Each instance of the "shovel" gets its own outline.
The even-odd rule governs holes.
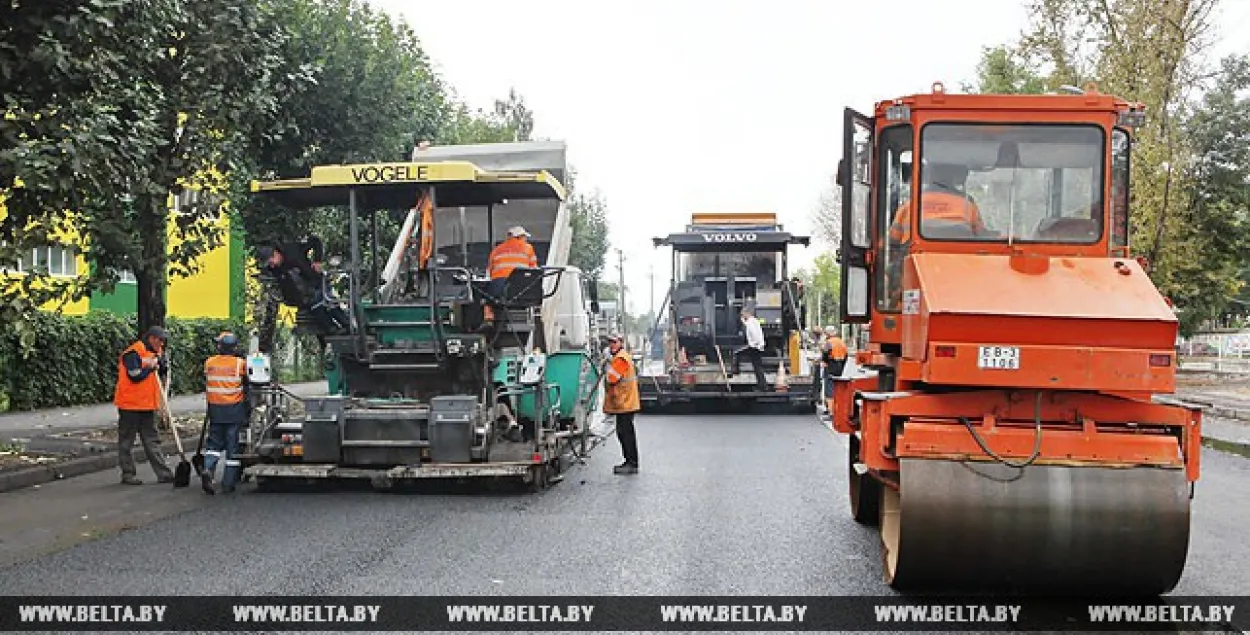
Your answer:
[[[175,467],[173,484],[173,488],[184,488],[189,486],[192,466],[187,459],[176,427],[174,423],[167,399],[168,393],[166,388],[161,381],[158,373],[156,377],[159,389],[165,398],[162,400],[163,414],[174,438],[180,459],[179,464]]]
[[[198,476],[204,477],[204,462],[205,458],[202,452],[205,436],[209,421],[209,417],[206,415],[202,426],[200,435],[195,454],[191,457],[191,462]]]

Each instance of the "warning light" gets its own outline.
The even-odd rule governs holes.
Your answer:
[[[1172,356],[1168,354],[1151,354],[1149,360],[1150,366],[1155,367],[1170,367]]]
[[[935,349],[935,357],[942,358],[954,358],[956,355],[956,346],[937,346]]]

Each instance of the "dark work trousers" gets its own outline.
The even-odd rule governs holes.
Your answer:
[[[324,331],[333,334],[343,333],[349,330],[350,324],[349,317],[335,299],[328,297],[323,292],[317,292],[309,309],[310,312]]]
[[[841,376],[846,363],[846,359],[828,361],[825,371],[825,382],[826,398],[832,398],[834,389],[834,378]]]
[[[621,445],[625,464],[636,467],[639,465],[636,431],[634,421],[635,413],[615,413],[616,433]]]
[[[822,394],[824,386],[825,369],[823,365],[818,363],[813,366],[813,380],[811,386],[811,393],[813,398],[817,400],[824,398]]]
[[[123,477],[134,477],[136,473],[136,466],[133,455],[133,445],[136,434],[140,437],[145,453],[152,468],[158,479],[173,479],[173,473],[166,463],[156,425],[154,411],[119,410],[118,437],[119,465]]]
[[[757,389],[761,391],[767,391],[768,387],[763,366],[762,351],[748,346],[736,351],[733,356],[733,371],[736,375],[739,371],[741,358],[744,357],[751,363],[757,382]]]

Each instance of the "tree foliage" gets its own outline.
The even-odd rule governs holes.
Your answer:
[[[277,116],[246,171],[238,173],[235,193],[249,208],[243,219],[251,243],[295,239],[311,233],[323,238],[328,253],[347,253],[348,239],[342,210],[319,210],[293,215],[258,196],[243,200],[242,187],[251,178],[295,178],[307,176],[314,165],[407,160],[418,141],[436,138],[448,111],[444,88],[411,28],[360,0],[282,0],[291,37],[283,48],[283,76],[304,78],[285,90]],[[379,226],[397,235],[399,222],[387,216]]]
[[[977,67],[976,83],[972,85],[964,84],[964,91],[988,94],[1039,94],[1047,91],[1046,79],[1041,75],[1032,59],[1010,46],[1002,45],[983,48],[982,57]]]
[[[610,244],[606,202],[597,190],[589,194],[576,189],[576,175],[574,169],[569,169],[565,184],[569,193],[568,208],[572,230],[569,264],[578,268],[589,278],[597,278],[602,274],[606,255]]]
[[[840,300],[840,267],[830,252],[824,252],[815,259],[811,270],[804,268],[795,272],[805,285],[805,299],[808,309],[808,326],[825,326],[839,323],[838,305]]]
[[[512,88],[507,100],[496,100],[492,111],[486,112],[481,110],[471,111],[467,105],[457,100],[453,100],[448,107],[438,141],[445,144],[495,143],[526,141],[531,139],[534,123],[533,113],[526,105],[523,98]]]
[[[1186,254],[1175,265],[1175,277],[1187,283],[1173,299],[1188,314],[1186,322],[1191,325],[1212,320],[1226,322],[1234,316],[1246,314],[1250,293],[1247,264],[1250,260],[1250,95],[1250,55],[1224,59],[1213,88],[1207,92],[1193,114],[1185,123],[1184,131],[1194,156],[1184,180],[1190,184],[1178,239]]]
[[[811,217],[816,239],[836,249],[841,243],[842,219],[841,207],[842,201],[841,187],[837,182],[836,175],[831,175],[825,188],[821,193]]]
[[[110,289],[122,269],[132,271],[138,280],[140,329],[164,322],[164,287],[167,274],[186,275],[195,260],[219,244],[220,232],[211,222],[217,218],[223,198],[206,196],[174,218],[167,242],[168,200],[186,188],[221,192],[220,176],[231,172],[252,147],[252,131],[266,123],[278,102],[274,76],[284,35],[269,3],[238,0],[137,0],[133,2],[94,0],[84,3],[22,3],[8,13],[0,70],[4,77],[5,147],[0,163],[0,182],[9,187],[3,237],[20,250],[36,246],[52,237],[45,232],[76,233],[91,267],[75,290],[78,297],[93,289]],[[27,289],[41,284],[42,271],[23,277]]]
[[[1134,132],[1131,183],[1131,245],[1151,262],[1151,278],[1180,310],[1183,333],[1191,332],[1206,320],[1221,314],[1241,285],[1245,274],[1237,264],[1245,261],[1244,228],[1236,226],[1238,204],[1228,189],[1213,185],[1211,158],[1220,139],[1234,138],[1239,115],[1234,86],[1239,86],[1235,60],[1226,63],[1215,84],[1205,54],[1215,26],[1210,18],[1220,0],[1028,0],[1031,24],[1017,43],[984,50],[974,86],[979,92],[1038,93],[1094,82],[1099,90],[1145,104],[1148,124]],[[1226,168],[1245,179],[1250,173],[1244,164]],[[1230,173],[1224,182],[1237,182]]]

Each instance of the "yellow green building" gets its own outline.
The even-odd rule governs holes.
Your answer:
[[[248,258],[241,232],[231,226],[229,216],[223,213],[216,223],[224,233],[221,245],[197,259],[196,273],[188,277],[169,276],[166,287],[167,316],[183,318],[200,318],[243,319],[246,313],[246,301],[249,276],[247,272]],[[71,278],[87,273],[88,263],[77,248],[78,240],[75,236],[64,236],[59,244],[36,248],[22,258],[16,271],[8,275],[19,275],[38,267],[46,267],[52,277]],[[137,313],[137,284],[132,275],[124,274],[112,293],[94,292],[87,298],[62,304],[55,303],[44,308],[54,310],[59,304],[62,314],[79,315],[92,311],[108,311],[120,314]],[[175,216],[195,202],[198,191],[185,190],[183,194],[171,199],[170,241],[174,241]],[[0,218],[7,213],[0,201]]]

